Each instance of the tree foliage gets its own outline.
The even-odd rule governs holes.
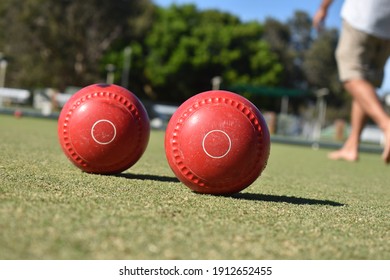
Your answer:
[[[9,72],[10,83],[19,86],[35,87],[39,86],[63,88],[68,85],[83,85],[95,82],[100,78],[99,63],[104,53],[110,49],[119,40],[126,41],[143,36],[143,32],[149,27],[151,20],[144,20],[151,15],[153,7],[149,0],[132,1],[128,0],[113,1],[95,0],[1,0],[0,11],[1,16],[0,25],[2,32],[0,39],[0,48],[11,61]]]
[[[279,61],[283,66],[282,70],[281,79],[279,86],[289,88],[293,87],[294,83],[294,55],[295,53],[292,48],[289,47],[291,40],[291,32],[289,26],[275,19],[271,18],[266,18],[264,25],[264,30],[263,39],[269,44],[271,49],[277,56]]]
[[[279,86],[294,89],[307,89],[313,92],[320,88],[328,88],[330,93],[327,99],[331,105],[339,104],[341,95],[339,94],[342,90],[341,85],[338,80],[337,68],[334,54],[338,38],[338,33],[334,30],[324,30],[321,34],[316,34],[312,28],[312,21],[310,17],[306,12],[301,11],[297,11],[284,23],[271,18],[266,19],[264,26],[265,26],[264,38],[270,45],[272,50],[277,53],[279,61],[283,64],[283,71],[282,80]],[[299,108],[302,104],[302,100],[292,99],[289,103],[294,107]]]
[[[282,87],[292,89],[314,89],[327,86],[335,96],[341,89],[337,76],[334,52],[338,36],[337,32],[330,30],[316,36],[312,29],[310,16],[302,11],[296,11],[285,23],[269,17],[263,24],[257,21],[242,22],[237,16],[216,10],[198,10],[195,5],[175,5],[165,8],[155,6],[151,0],[117,0],[113,1],[95,0],[1,0],[0,5],[0,51],[9,60],[6,86],[34,88],[39,87],[54,87],[62,90],[67,86],[81,86],[106,80],[106,65],[114,65],[115,83],[120,84],[124,80],[129,81],[129,90],[155,100],[180,102],[195,94],[211,88],[211,80],[217,76],[222,77],[222,89],[232,85],[245,84],[253,86]],[[131,69],[128,77],[124,70],[125,57],[124,49],[131,46]],[[272,101],[264,104],[280,103]]]
[[[340,90],[339,85],[337,74],[338,73],[333,70],[337,67],[335,57],[335,50],[337,43],[338,38],[338,34],[336,30],[332,30],[321,32],[318,37],[312,44],[310,48],[305,52],[303,65],[303,69],[306,78],[309,84],[313,87],[327,87],[334,91]]]
[[[197,93],[211,88],[211,79],[216,76],[220,76],[224,84],[239,83],[251,83],[257,85],[265,84],[274,85],[278,84],[282,66],[278,63],[276,55],[271,51],[269,46],[262,38],[263,26],[257,22],[243,23],[234,15],[213,10],[198,11],[194,5],[188,5],[178,6],[174,5],[167,9],[159,9],[155,23],[147,38],[146,45],[147,51],[145,63],[145,73],[154,94],[162,95],[164,99],[173,100],[182,100]]]

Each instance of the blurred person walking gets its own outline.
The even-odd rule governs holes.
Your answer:
[[[390,163],[390,117],[384,110],[377,95],[376,89],[380,87],[383,81],[385,64],[390,55],[390,0],[345,0],[341,9],[342,25],[341,33],[336,51],[336,58],[338,67],[339,77],[346,91],[352,96],[351,119],[351,132],[341,149],[330,153],[328,157],[333,160],[357,161],[359,157],[359,149],[360,137],[368,116],[372,119],[384,133],[385,141],[382,157],[385,163]],[[326,18],[333,0],[323,0],[313,18],[313,27],[320,30]]]

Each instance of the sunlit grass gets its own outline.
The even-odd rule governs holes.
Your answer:
[[[326,159],[327,150],[315,150],[305,147],[272,144],[270,160],[266,170],[256,182],[240,193],[230,197],[203,195],[193,193],[175,178],[164,157],[164,131],[152,131],[149,146],[140,161],[130,169],[118,176],[91,175],[82,172],[71,164],[63,154],[57,140],[57,123],[53,120],[26,118],[17,119],[13,117],[0,115],[0,259],[390,259],[390,189],[389,185],[390,171],[377,154],[362,154],[359,163],[332,162]]]

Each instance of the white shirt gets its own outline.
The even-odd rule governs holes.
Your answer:
[[[346,21],[353,27],[359,30],[372,35],[383,38],[390,39],[390,0],[345,0],[341,12],[341,17]]]

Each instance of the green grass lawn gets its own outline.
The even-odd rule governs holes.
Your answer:
[[[0,259],[386,259],[390,259],[390,167],[384,165],[379,154],[362,154],[359,163],[332,162],[326,159],[327,150],[313,150],[307,147],[272,144],[269,163],[261,177],[249,187],[240,193],[230,197],[195,194],[175,178],[166,161],[163,142],[164,131],[152,131],[148,148],[139,162],[127,171],[117,176],[107,176],[87,174],[74,167],[62,152],[57,140],[57,122],[53,120],[26,118],[17,119],[12,116],[0,116]]]

